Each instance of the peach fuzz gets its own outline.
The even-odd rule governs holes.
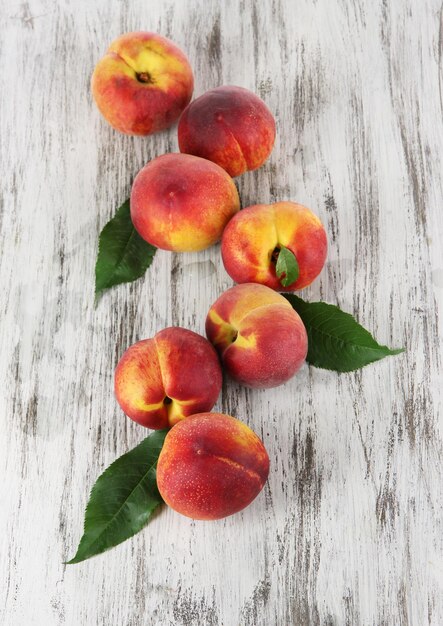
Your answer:
[[[245,283],[231,288],[222,294],[210,309],[206,321],[206,335],[219,353],[224,367],[230,376],[244,385],[255,388],[268,388],[277,386],[289,380],[301,366],[307,355],[307,333],[300,317],[285,298],[268,287],[253,283]]]
[[[271,205],[255,205],[244,209],[230,221],[223,233],[222,242],[222,258],[226,271],[236,283],[258,282],[278,291],[292,291],[301,289],[307,286],[318,276],[324,265],[327,252],[327,239],[325,230],[319,218],[307,208],[294,202],[279,202]],[[276,261],[281,246],[288,248],[296,257],[299,267],[299,278],[286,288],[282,286],[276,274]]]
[[[221,166],[233,177],[258,168],[266,161],[273,149],[276,131],[274,117],[263,101],[253,93],[244,88],[233,86],[223,86],[208,91],[188,105],[181,116],[178,127],[178,136],[180,151],[209,159]]]
[[[115,395],[121,407],[128,417],[145,427],[159,429],[170,427],[193,413],[210,410],[215,403],[221,390],[222,380],[221,369],[217,355],[210,343],[203,337],[191,331],[178,327],[170,327],[159,332],[153,338],[139,341],[128,348],[118,363],[115,373]]]
[[[187,58],[181,50],[169,39],[150,32],[131,32],[123,35],[112,42],[106,54],[97,64],[93,73],[91,84],[94,99],[103,117],[118,131],[131,135],[147,135],[169,127],[176,121],[185,107],[191,100],[194,82],[192,70]]]
[[[175,251],[196,251],[204,249],[220,240],[223,230],[227,223],[240,207],[240,201],[236,187],[231,177],[220,167],[208,160],[186,154],[172,153],[158,157],[147,164],[136,177],[132,189],[130,201],[132,222],[141,237],[158,248]]]
[[[249,427],[233,417],[218,413],[202,413],[190,417],[172,428],[167,435],[158,460],[157,469],[157,482],[160,493],[167,504],[177,512],[197,520],[215,520],[234,514],[249,505],[261,491],[267,479],[269,471],[269,457],[261,440]]]

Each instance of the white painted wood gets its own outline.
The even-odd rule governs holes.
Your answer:
[[[443,140],[442,7],[438,0],[272,0],[260,2],[200,0],[134,1],[2,0],[0,54],[0,139],[2,204],[0,210],[0,354],[1,580],[0,623],[9,626],[97,625],[278,626],[297,625],[442,625],[443,619],[441,388],[441,314],[443,282],[442,157]],[[237,84],[259,92],[277,116],[278,138],[272,157],[262,169],[237,179],[244,205],[292,198],[313,208],[326,223],[330,243],[328,264],[320,279],[305,292],[306,297],[333,302],[350,311],[384,343],[407,346],[407,353],[345,376],[306,367],[287,386],[269,391],[248,391],[227,382],[217,408],[243,419],[262,435],[273,466],[265,492],[243,513],[216,523],[196,523],[164,510],[142,533],[108,553],[77,566],[65,567],[61,561],[73,555],[82,530],[83,510],[94,479],[114,459],[146,435],[122,415],[112,394],[113,369],[123,350],[136,339],[148,337],[166,325],[177,324],[202,332],[209,304],[232,283],[222,267],[218,246],[199,254],[158,254],[145,279],[110,291],[93,309],[93,277],[98,232],[129,192],[134,174],[152,157],[177,148],[176,129],[150,138],[129,138],[117,134],[102,121],[90,97],[89,80],[94,65],[115,35],[134,29],[150,29],[171,37],[187,51],[195,71],[196,95],[219,84]]]

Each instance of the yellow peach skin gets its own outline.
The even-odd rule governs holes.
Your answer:
[[[232,179],[222,168],[208,160],[185,154],[173,153],[161,156],[148,163],[137,175],[132,188],[130,203],[132,221],[140,236],[156,247],[174,251],[197,251],[208,247],[219,240],[227,223],[240,207],[238,192]]]
[[[92,90],[95,101],[104,118],[117,130],[123,133],[133,135],[147,135],[166,128],[174,123],[191,99],[194,83],[192,70],[188,60],[182,51],[170,40],[154,33],[146,32],[131,32],[121,36],[111,43],[107,53],[96,65],[91,82]]]
[[[301,289],[307,286],[318,276],[325,262],[327,251],[327,241],[325,229],[317,216],[307,208],[294,202],[279,202],[271,205],[255,205],[244,209],[229,222],[223,234],[222,243],[222,258],[226,270],[233,280],[239,283],[257,282],[279,291],[292,291]],[[286,287],[282,286],[276,274],[276,260],[281,246],[288,248],[296,257],[299,267],[298,279]]]
[[[218,413],[202,413],[190,417],[173,427],[166,437],[157,465],[157,482],[160,493],[167,504],[177,512],[197,520],[215,520],[234,514],[249,505],[263,488],[269,474],[269,457],[263,444],[256,434],[247,426],[233,417]]]
[[[257,388],[268,388],[277,386],[289,380],[301,366],[307,355],[307,333],[300,317],[285,298],[268,287],[253,283],[245,283],[231,288],[222,294],[209,310],[206,321],[206,335],[219,353],[224,368],[231,377],[247,386]]]
[[[161,331],[152,338],[137,342],[128,348],[118,363],[115,374],[115,395],[121,407],[127,416],[143,426],[154,429],[168,428],[188,416],[197,412],[210,410],[214,405],[221,390],[222,378],[221,369],[216,352],[208,341],[196,333],[179,327],[171,327]]]

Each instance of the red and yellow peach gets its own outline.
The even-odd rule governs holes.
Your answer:
[[[209,159],[222,167],[233,177],[237,176],[247,171],[259,168],[269,156],[273,148],[276,132],[275,121],[271,112],[260,98],[246,89],[234,86],[222,86],[208,91],[188,105],[181,116],[178,127],[178,136],[180,151]]]
[[[146,32],[131,32],[123,35],[112,42],[106,54],[96,65],[91,82],[94,99],[104,118],[118,131],[132,135],[147,135],[169,127],[175,122],[191,99],[194,85],[192,69],[184,53],[170,40],[154,33]]]
[[[231,177],[220,167],[211,161],[186,154],[174,153],[161,156],[148,163],[137,175],[132,188],[130,203],[133,224],[142,238],[158,248],[176,251],[197,251],[208,247],[219,240],[227,223],[240,207],[240,201],[236,187]]]
[[[197,412],[208,411],[214,406],[220,392],[222,383],[222,374],[217,354],[209,342],[203,337],[191,331],[177,327],[170,327],[159,332],[153,338],[139,341],[128,348],[118,363],[115,373],[115,395],[121,407],[128,417],[145,427],[153,429],[160,429],[172,426],[184,418]]]
[[[291,202],[280,202],[270,205],[255,205],[244,209],[230,221],[223,233],[222,242],[222,258],[226,270],[233,280],[239,283],[257,282],[279,291],[292,291],[304,288],[318,276],[325,262],[327,251],[327,241],[325,229],[317,216],[304,206]],[[279,251],[283,245],[296,256],[299,268],[299,275],[296,281],[286,287],[282,286],[276,274],[276,263]]]
[[[261,491],[267,479],[269,471],[269,457],[261,440],[249,427],[233,417],[218,413],[202,413],[190,417],[173,427],[167,435],[157,463],[157,482],[160,493],[165,502],[176,511],[191,518],[201,520],[215,520],[234,514],[249,505]]]
[[[300,317],[285,298],[268,287],[253,283],[246,283],[230,288],[220,296],[210,309],[206,321],[206,335],[219,353],[224,367],[231,377],[247,386],[257,388],[268,388],[277,386],[289,380],[301,366],[307,355],[307,333]]]

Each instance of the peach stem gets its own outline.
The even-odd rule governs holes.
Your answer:
[[[153,81],[149,73],[147,72],[143,72],[141,73],[137,73],[137,79],[139,82],[151,84]]]

